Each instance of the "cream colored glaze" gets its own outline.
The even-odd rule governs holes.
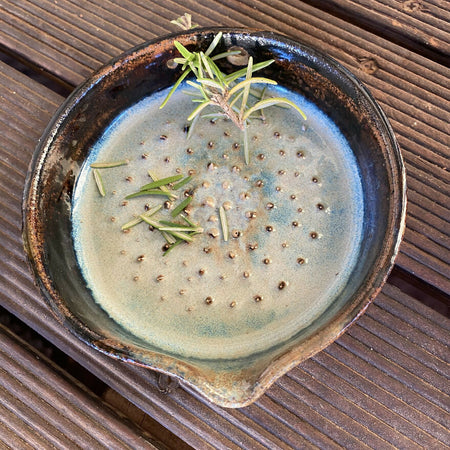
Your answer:
[[[198,358],[235,358],[261,351],[284,341],[309,324],[331,304],[346,283],[357,260],[361,236],[363,209],[361,185],[355,162],[347,143],[331,121],[313,105],[296,95],[282,90],[281,95],[290,96],[309,116],[306,122],[293,110],[274,107],[266,111],[267,121],[253,120],[249,128],[251,163],[245,167],[242,148],[235,149],[234,143],[241,144],[241,132],[229,122],[221,119],[214,124],[203,118],[188,141],[184,131],[185,119],[193,108],[190,97],[178,92],[163,110],[158,110],[165,92],[142,101],[121,115],[92,150],[77,182],[73,205],[73,235],[79,265],[95,299],[113,319],[136,335],[167,352]],[[160,178],[174,175],[178,169],[186,176],[189,170],[196,171],[192,181],[181,190],[192,189],[194,193],[190,218],[206,230],[190,244],[182,244],[163,258],[161,249],[165,242],[158,231],[151,232],[143,222],[124,234],[120,226],[145,211],[144,206],[162,204],[164,197],[142,197],[129,200],[127,206],[122,206],[123,198],[151,180],[146,171],[151,170]],[[130,159],[129,165],[101,171],[108,194],[103,198],[99,196],[89,165],[94,162],[125,159]],[[232,204],[227,215],[230,230],[238,229],[242,236],[223,241],[218,208],[226,202]],[[153,217],[171,220],[167,210]],[[215,228],[221,232],[217,238],[211,238],[208,232]],[[256,250],[248,250],[248,244],[259,243]],[[256,218],[249,219],[247,212],[256,211]],[[213,304],[204,303],[207,296],[213,297]],[[270,201],[276,206],[270,210],[265,207]],[[262,302],[255,302],[255,296],[263,296]],[[267,226],[273,226],[273,232],[266,231]],[[262,180],[265,186],[259,187],[257,181]],[[280,290],[280,282],[287,285]],[[203,248],[212,248],[209,254]]]

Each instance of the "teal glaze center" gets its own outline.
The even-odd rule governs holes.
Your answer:
[[[348,281],[359,255],[364,211],[362,188],[356,162],[347,142],[332,121],[313,104],[296,94],[277,86],[270,91],[272,95],[289,97],[308,115],[306,123],[293,109],[272,107],[251,122],[249,129],[251,161],[247,167],[244,162],[241,132],[229,120],[200,119],[189,141],[185,131],[186,119],[194,107],[189,96],[177,91],[163,110],[158,110],[167,90],[144,99],[118,116],[91,150],[78,178],[74,194],[72,216],[73,236],[78,264],[95,300],[117,322],[132,333],[165,351],[198,358],[233,358],[245,356],[283,342],[310,324],[332,304]],[[166,202],[164,197],[140,197],[124,201],[125,197],[151,181],[148,171],[162,178],[180,173],[193,179],[181,190],[174,206],[184,199],[184,190],[193,195],[188,218],[205,229],[192,243],[180,245],[163,257],[164,236],[142,223],[124,233],[120,227],[153,206]],[[90,163],[129,159],[129,165],[101,170],[106,196],[99,196]],[[223,240],[219,212],[219,206],[225,206],[231,236],[227,242]],[[153,218],[171,220],[170,209],[163,209]]]

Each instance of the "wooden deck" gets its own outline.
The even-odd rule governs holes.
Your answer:
[[[0,305],[79,363],[170,432],[194,448],[433,448],[450,447],[449,422],[449,343],[448,296],[450,292],[449,132],[450,122],[450,13],[439,0],[418,1],[370,0],[351,1],[329,0],[299,2],[295,0],[190,1],[112,0],[12,0],[0,3],[0,48],[6,56],[0,66]],[[232,411],[212,405],[184,386],[164,395],[153,372],[119,363],[92,350],[64,330],[50,314],[32,280],[25,261],[21,240],[21,201],[24,180],[32,153],[49,120],[71,89],[110,58],[141,42],[176,30],[168,21],[188,11],[200,25],[226,25],[272,29],[314,46],[341,62],[366,84],[389,117],[401,147],[407,169],[408,201],[407,227],[394,274],[367,313],[333,345],[283,376],[255,405]],[[15,448],[62,446],[136,448],[163,446],[164,442],[152,440],[135,424],[122,425],[116,412],[82,388],[61,369],[49,363],[33,364],[33,351],[6,329],[0,329],[0,442]],[[79,413],[79,409],[96,402],[98,414]],[[422,304],[439,304],[439,312]],[[61,413],[65,416],[57,425],[51,425]],[[51,403],[51,408],[37,407],[41,402]]]

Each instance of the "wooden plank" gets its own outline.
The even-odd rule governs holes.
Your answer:
[[[21,250],[20,227],[20,204],[22,184],[34,144],[61,98],[4,65],[0,65],[0,96],[8,99],[9,105],[1,114],[0,131],[9,135],[0,144],[0,161],[6,161],[0,180],[0,246],[3,257],[0,263],[0,302],[8,309],[139,407],[194,447],[236,448],[240,446],[255,448],[314,447],[338,448],[346,443],[360,444],[365,437],[380,436],[374,442],[373,448],[388,448],[392,446],[407,448],[441,448],[450,443],[442,431],[443,415],[447,392],[439,392],[437,387],[445,385],[443,344],[440,329],[450,323],[442,316],[440,328],[436,324],[438,317],[411,297],[388,285],[373,307],[369,308],[368,315],[383,326],[376,326],[376,332],[367,333],[368,323],[360,333],[368,341],[358,340],[349,334],[312,359],[288,373],[289,380],[283,378],[253,406],[239,410],[227,410],[214,406],[187,388],[178,389],[166,396],[158,391],[154,373],[115,361],[92,350],[69,334],[53,319],[32,282]],[[387,354],[371,349],[370,344],[380,344],[372,335],[390,344]],[[410,370],[431,374],[430,383],[424,384]],[[388,390],[391,382],[400,392]],[[33,127],[19,125],[33,120]],[[331,398],[340,399],[338,406],[332,402]],[[26,100],[15,100],[10,96],[18,96]],[[431,317],[431,322],[425,321],[422,316]],[[402,387],[400,380],[405,380],[408,384]],[[10,165],[17,169],[9,174]],[[440,399],[433,397],[434,388]],[[15,127],[9,128],[10,118]],[[42,106],[45,97],[48,106]]]
[[[323,0],[319,3],[321,9],[384,37],[389,40],[396,42],[443,64],[448,64],[450,44],[450,10],[445,8],[445,2],[440,1],[416,0],[349,0]],[[317,2],[308,2],[317,6]]]
[[[1,435],[6,446],[10,448],[30,447],[44,448],[50,445],[61,448],[66,447],[88,447],[94,449],[105,448],[105,442],[111,448],[138,448],[153,449],[157,448],[150,442],[150,437],[133,425],[124,423],[123,418],[114,413],[112,409],[91,393],[86,390],[72,377],[58,368],[42,354],[33,349],[25,342],[0,324],[0,391],[2,402],[0,409],[0,422],[9,432]],[[22,445],[17,442],[18,437]]]
[[[449,264],[447,260],[450,231],[448,224],[450,175],[447,169],[450,114],[447,103],[450,98],[448,86],[449,70],[443,66],[304,3],[275,0],[269,4],[258,0],[231,1],[213,5],[210,0],[186,1],[183,6],[172,0],[163,3],[140,0],[125,4],[114,0],[73,2],[69,0],[61,0],[56,3],[46,0],[15,0],[0,6],[6,28],[0,30],[0,41],[7,47],[72,84],[78,84],[94,69],[126,48],[174,29],[167,21],[188,10],[201,25],[216,24],[274,29],[325,51],[349,68],[367,84],[390,118],[402,149],[408,171],[409,194],[415,208],[415,221],[412,229],[408,218],[408,228],[398,261],[399,266],[450,294]],[[384,0],[388,3],[385,13],[376,14],[374,20],[380,20],[380,26],[387,20],[387,10],[393,8],[392,0]],[[420,12],[421,16],[433,14],[428,6]],[[384,11],[379,1],[373,7]],[[444,29],[438,32],[438,37],[446,36]],[[348,7],[357,8],[354,1]],[[319,2],[319,7],[325,7],[326,3]],[[419,209],[425,209],[427,213],[421,214]]]

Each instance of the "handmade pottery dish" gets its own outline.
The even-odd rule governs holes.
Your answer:
[[[24,244],[35,275],[44,296],[59,320],[82,340],[108,355],[177,377],[219,405],[237,408],[251,403],[281,375],[335,340],[367,307],[379,292],[394,262],[404,228],[405,210],[405,176],[401,156],[389,123],[372,97],[357,79],[335,61],[313,49],[273,33],[228,29],[198,29],[146,43],[125,53],[95,73],[69,97],[56,114],[35,151],[24,193]],[[273,58],[275,62],[260,72],[279,83],[265,95],[288,97],[306,113],[306,121],[293,110],[276,107],[261,111],[248,127],[250,164],[243,163],[241,131],[221,116],[200,119],[188,140],[186,118],[194,107],[189,96],[179,91],[161,111],[158,106],[182,72],[173,64],[175,39],[191,50],[205,50],[220,30],[224,34],[217,51],[223,52],[234,46],[243,49],[257,62]],[[157,196],[133,196],[139,187],[171,176],[174,181],[158,188]],[[237,69],[230,57],[217,63],[226,74]],[[128,163],[106,168],[111,161],[124,161]],[[104,192],[98,192],[99,171]],[[176,248],[163,254],[176,241]]]

